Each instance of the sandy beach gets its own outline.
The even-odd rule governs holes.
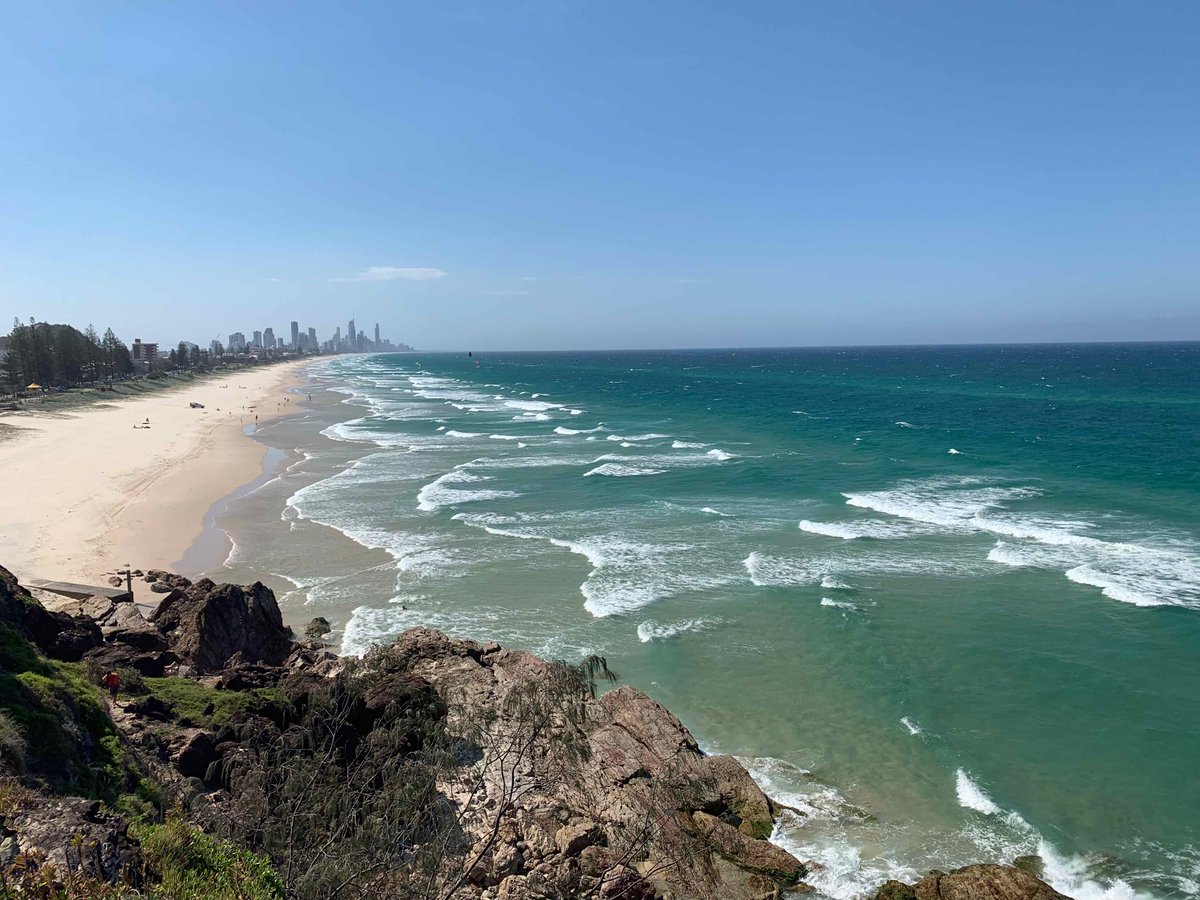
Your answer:
[[[57,579],[101,585],[103,574],[128,564],[139,569],[164,568],[181,559],[203,530],[205,514],[213,503],[260,475],[265,448],[247,436],[247,429],[294,410],[298,401],[286,397],[287,388],[302,382],[307,362],[299,361],[208,378],[182,388],[144,397],[81,408],[62,415],[27,413],[5,415],[3,422],[20,430],[18,436],[0,443],[0,563],[24,580]],[[204,404],[204,410],[189,407],[192,401]],[[148,419],[150,428],[135,427]]]

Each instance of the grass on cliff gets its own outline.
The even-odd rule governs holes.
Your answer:
[[[142,778],[134,758],[122,743],[105,707],[101,689],[89,680],[84,666],[45,659],[19,632],[0,621],[0,710],[5,715],[7,738],[0,747],[0,762],[6,770],[19,772],[28,767],[59,784],[64,791],[118,805],[124,796],[137,808],[157,802],[157,790]],[[27,749],[20,759],[15,750],[22,745]]]
[[[233,897],[242,900],[282,900],[285,894],[282,880],[265,858],[189,826],[180,820],[172,819],[160,825],[145,825],[135,828],[152,881],[156,883],[150,895],[180,900],[226,900]]]
[[[167,677],[157,678],[147,677],[142,679],[146,692],[171,707],[177,718],[186,719],[202,727],[212,727],[230,724],[238,717],[260,710],[265,706],[283,706],[286,702],[281,690],[264,688],[241,691],[216,689],[187,678],[177,677]]]

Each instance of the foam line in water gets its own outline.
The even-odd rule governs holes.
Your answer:
[[[662,474],[668,470],[627,465],[618,463],[605,463],[584,473],[584,477],[594,476],[627,477],[644,476]]]
[[[853,602],[836,600],[828,597],[822,597],[820,604],[821,606],[838,608],[849,611],[859,611],[859,606]]]
[[[679,622],[662,624],[652,621],[646,621],[639,624],[637,630],[639,641],[643,643],[666,640],[688,632],[696,632],[705,630],[720,623],[719,619],[704,617]]]
[[[956,770],[956,794],[960,806],[970,809],[985,815],[998,815],[1003,811],[981,787],[968,775],[964,769],[960,768]]]
[[[447,486],[451,485],[481,482],[491,480],[490,476],[478,476],[458,468],[440,476],[420,489],[417,495],[417,508],[423,511],[434,511],[443,507],[485,500],[518,498],[520,493],[509,490],[463,490]]]

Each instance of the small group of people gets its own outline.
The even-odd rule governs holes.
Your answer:
[[[145,418],[143,422],[134,425],[133,428],[138,429],[148,429],[151,427],[149,418]]]

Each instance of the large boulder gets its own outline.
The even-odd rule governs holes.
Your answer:
[[[896,881],[889,881],[877,892],[875,900],[1071,900],[1067,896],[1060,893],[1028,871],[1012,866],[985,864],[965,866],[950,873],[933,870],[913,886]]]
[[[284,626],[273,592],[260,582],[244,586],[215,583],[208,579],[177,588],[164,599],[151,616],[151,621],[166,635],[175,654],[198,673],[216,673],[232,664],[250,664],[281,665],[292,650],[291,632]],[[184,580],[166,573],[153,572],[162,583],[180,584]]]
[[[89,619],[66,612],[54,612],[47,610],[22,587],[10,571],[0,566],[0,621],[34,644],[42,653],[52,658],[71,662],[78,661],[87,652],[101,643],[101,632]]]

